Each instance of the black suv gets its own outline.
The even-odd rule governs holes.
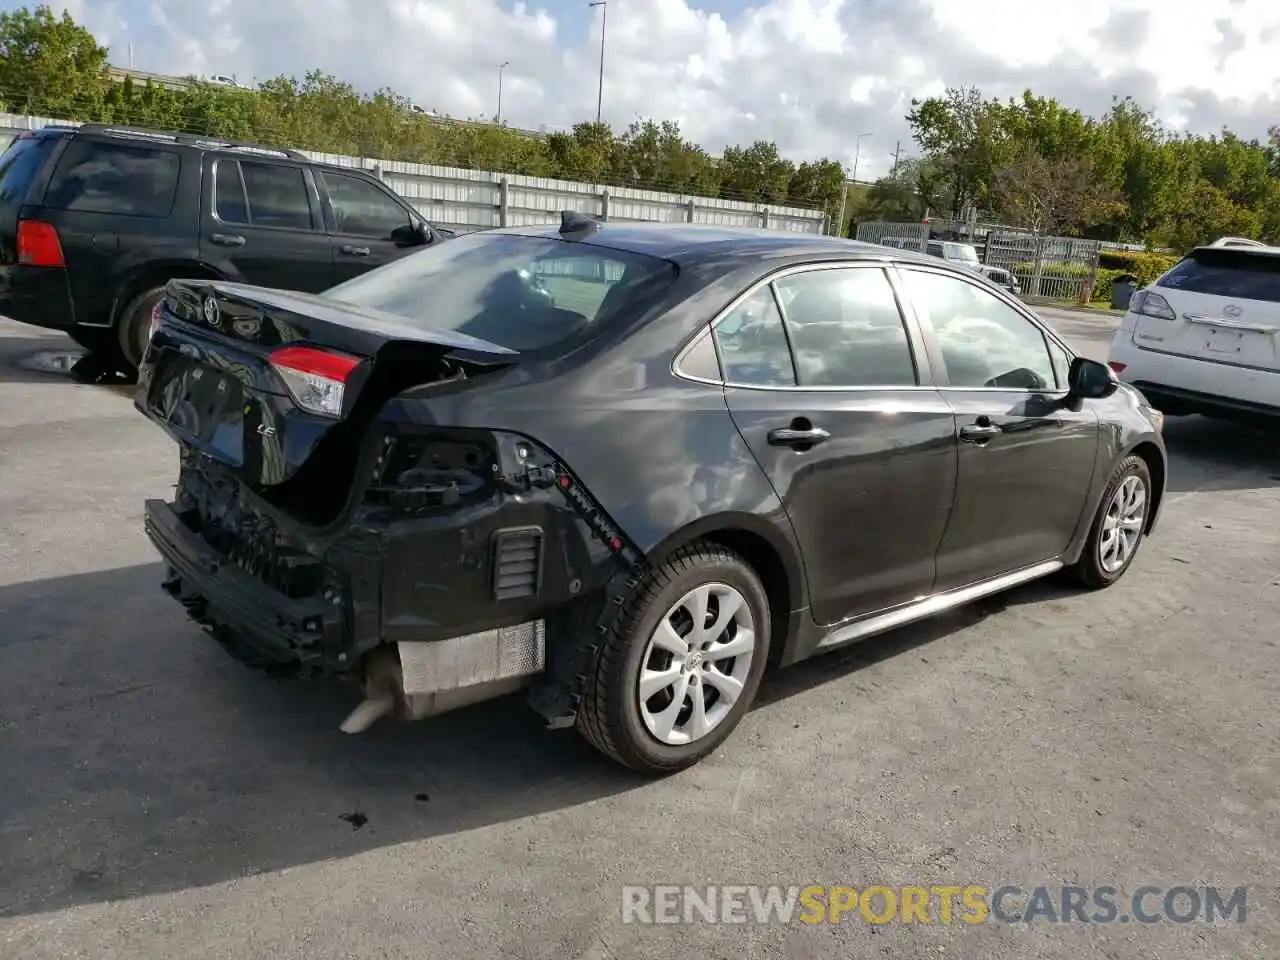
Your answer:
[[[110,357],[129,372],[137,367],[166,283],[175,278],[225,279],[315,294],[455,233],[431,224],[376,177],[360,170],[313,162],[300,153],[203,137],[88,124],[77,127],[50,127],[17,136],[0,158],[0,314],[22,322],[65,331],[87,349]]]

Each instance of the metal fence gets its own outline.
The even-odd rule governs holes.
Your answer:
[[[827,219],[824,211],[662,192],[411,163],[299,151],[317,161],[372,171],[430,220],[461,230],[557,223],[562,210],[569,209],[615,221],[679,222],[821,234],[826,231]],[[18,133],[51,125],[76,125],[71,122],[0,113],[0,147],[6,146]]]
[[[930,235],[928,225],[921,222],[886,222],[875,221],[857,223],[854,239],[863,242],[927,253],[927,245]]]
[[[992,231],[986,235],[983,259],[986,264],[1006,269],[1016,276],[1026,297],[1078,302],[1088,301],[1096,280],[1100,247],[1099,241],[1053,236],[1044,236],[1026,232]]]

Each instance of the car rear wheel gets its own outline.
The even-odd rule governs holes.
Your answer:
[[[598,749],[625,766],[646,773],[667,773],[690,767],[722,744],[750,708],[765,668],[770,640],[770,611],[767,596],[754,571],[741,557],[714,544],[698,544],[684,549],[647,576],[601,646],[587,678],[578,718],[579,731]]]
[[[140,364],[145,353],[149,340],[152,321],[159,309],[165,293],[163,286],[144,291],[128,303],[122,311],[117,324],[117,338],[121,358],[127,366],[129,374],[135,372]]]
[[[1091,589],[1104,588],[1119,580],[1137,556],[1144,538],[1152,502],[1152,487],[1150,473],[1145,461],[1137,456],[1129,456],[1117,465],[1101,499],[1084,551],[1072,571],[1079,582]]]

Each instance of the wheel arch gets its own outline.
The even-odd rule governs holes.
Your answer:
[[[778,664],[785,650],[792,649],[801,621],[800,612],[808,606],[807,593],[797,547],[776,523],[756,515],[742,512],[730,512],[701,517],[669,535],[649,552],[648,561],[655,565],[660,564],[680,549],[698,540],[711,542],[740,555],[752,568],[759,578],[769,601],[771,622],[769,660],[771,664]]]
[[[1167,477],[1167,465],[1165,456],[1157,444],[1149,439],[1140,441],[1129,449],[1120,459],[1130,456],[1137,456],[1143,460],[1147,467],[1152,481],[1152,503],[1148,513],[1144,535],[1150,533],[1154,527],[1158,516],[1164,494]]]

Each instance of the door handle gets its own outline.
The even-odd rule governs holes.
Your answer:
[[[359,247],[347,244],[340,248],[342,253],[347,255],[361,257],[368,256],[371,252],[369,247]]]
[[[809,447],[823,442],[830,438],[830,433],[822,428],[814,426],[806,420],[799,419],[792,422],[791,426],[786,428],[777,428],[769,432],[767,438],[770,444],[776,446],[788,446],[794,448]]]
[[[960,427],[960,440],[980,444],[988,442],[991,438],[1002,433],[1002,428],[992,423],[987,418],[981,417],[976,423]]]
[[[210,236],[211,241],[216,244],[235,247],[242,246],[246,243],[244,236],[217,233]]]

